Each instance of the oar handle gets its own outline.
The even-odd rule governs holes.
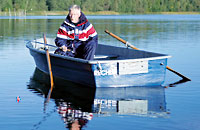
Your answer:
[[[124,40],[116,35],[112,33],[107,30],[105,30],[105,32],[118,40],[125,44],[133,49],[138,50],[139,50],[139,49],[132,45],[128,42]]]
[[[59,48],[59,49],[63,50],[63,47],[59,47],[49,44],[47,44],[47,40],[45,38],[46,43],[36,42],[34,43],[43,44],[45,45],[45,49],[47,49],[46,46],[51,47]],[[71,49],[67,49],[67,51],[73,51]]]

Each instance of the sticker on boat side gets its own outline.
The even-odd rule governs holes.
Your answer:
[[[135,74],[144,73],[148,73],[148,61],[136,61],[134,62],[125,62],[111,63],[107,64],[109,63],[104,64],[106,63],[101,64],[97,64],[94,66],[93,67],[94,75],[97,76],[114,75],[118,75]]]
[[[94,75],[102,75],[100,76],[109,75],[117,75],[116,71],[117,72],[118,71],[112,70],[102,70],[100,71],[94,71]]]
[[[112,75],[117,75],[117,63],[111,63],[107,64],[101,64],[95,65],[94,74],[96,76]]]
[[[148,73],[148,61],[136,61],[134,62],[119,62],[119,75],[132,74],[147,73]]]

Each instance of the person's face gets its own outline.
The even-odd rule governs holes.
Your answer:
[[[70,18],[73,23],[78,23],[79,22],[79,18],[81,14],[80,10],[74,9],[72,9],[69,13]]]
[[[72,126],[70,130],[80,130],[80,126],[78,121],[76,119],[72,124]]]

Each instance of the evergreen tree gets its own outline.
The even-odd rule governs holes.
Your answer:
[[[28,0],[27,7],[27,11],[36,11],[37,9],[37,1],[35,0]]]
[[[37,5],[37,10],[40,11],[44,11],[48,10],[48,9],[47,5],[46,0],[37,0],[38,4]]]
[[[118,0],[111,0],[112,5],[111,8],[112,11],[119,12],[118,9],[119,11],[119,5]]]
[[[83,0],[82,6],[81,6],[83,11],[96,11],[94,10],[93,9],[96,2],[92,0],[85,0],[84,2]]]
[[[52,11],[59,10],[59,5],[58,7],[59,2],[62,2],[60,0],[54,1],[56,0],[47,0],[47,6],[49,11]]]
[[[0,0],[0,4],[1,2],[0,7],[0,11],[8,11],[13,9],[13,7],[12,0],[5,0],[7,1],[3,0]]]

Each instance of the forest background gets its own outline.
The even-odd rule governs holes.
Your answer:
[[[42,14],[59,15],[66,14],[70,5],[75,4],[80,5],[82,11],[86,12],[86,14],[136,14],[155,13],[168,12],[168,13],[172,12],[181,13],[200,13],[200,0],[0,0],[0,15],[14,15],[12,14],[19,15],[27,15],[25,14],[34,15]]]

